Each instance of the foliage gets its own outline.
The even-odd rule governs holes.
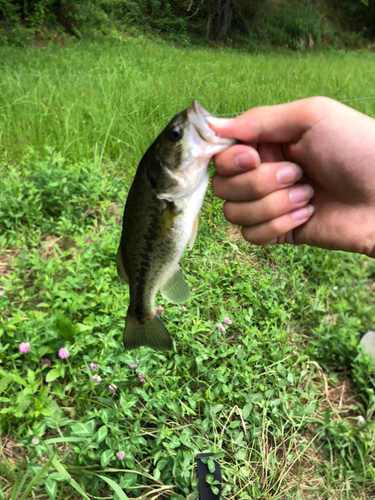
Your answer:
[[[320,13],[315,5],[309,2],[300,2],[297,4],[283,3],[270,5],[267,10],[263,9],[258,9],[255,21],[255,37],[264,43],[269,43],[275,46],[290,46],[297,49],[309,48],[309,41],[313,44],[321,42],[324,31],[326,21]],[[314,45],[310,47],[314,49]]]
[[[346,47],[356,32],[355,43],[360,44],[364,36],[370,37],[374,35],[375,0],[364,1],[356,0],[313,2],[309,0],[298,1],[256,0],[249,2],[245,0],[83,0],[76,1],[66,0],[0,0],[0,20],[5,30],[0,38],[0,43],[21,43],[22,37],[20,26],[35,29],[36,40],[40,42],[56,38],[56,32],[69,34],[79,39],[88,36],[113,35],[118,30],[125,30],[135,34],[141,32],[175,39],[184,44],[224,41],[230,44],[238,44],[248,47],[270,45],[302,49],[328,45],[338,41]],[[23,38],[32,38],[27,32],[23,32]],[[20,36],[14,36],[17,28]]]
[[[91,224],[96,212],[100,208],[104,190],[109,199],[114,199],[118,189],[116,182],[111,182],[105,177],[98,183],[99,174],[98,165],[90,163],[82,164],[72,164],[61,155],[47,149],[42,162],[35,154],[26,156],[18,166],[8,165],[3,167],[3,175],[0,180],[0,187],[2,194],[0,205],[0,229],[3,233],[6,241],[15,237],[22,226],[33,232],[38,228],[40,238],[48,234],[57,235],[73,233],[81,226]]]
[[[248,55],[230,50],[212,51],[174,48],[125,39],[118,45],[77,45],[64,49],[51,47],[44,50],[1,48],[2,92],[0,96],[2,143],[0,168],[3,198],[0,203],[0,423],[2,448],[0,497],[11,500],[33,496],[61,500],[78,494],[83,497],[198,499],[195,454],[212,451],[223,472],[223,498],[268,499],[311,497],[359,500],[374,497],[374,371],[369,359],[357,348],[361,335],[374,324],[374,262],[367,258],[310,248],[278,247],[258,248],[247,245],[223,218],[221,202],[208,193],[203,207],[198,238],[192,251],[183,256],[182,267],[193,294],[184,311],[158,297],[157,304],[164,305],[163,319],[174,340],[174,352],[160,353],[144,348],[124,353],[121,339],[129,296],[127,287],[118,279],[114,263],[121,230],[119,220],[136,164],[151,141],[175,112],[184,108],[195,96],[216,115],[230,115],[251,107],[321,93],[341,100],[354,99],[373,88],[372,54],[329,53],[313,57],[303,54]],[[375,116],[374,100],[353,101],[361,111]],[[21,445],[20,457],[9,458],[9,440]],[[227,316],[233,321],[224,332],[217,327]],[[30,343],[30,353],[20,353],[20,342]],[[59,358],[60,348],[68,349],[69,358]]]

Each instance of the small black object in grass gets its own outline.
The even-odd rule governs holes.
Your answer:
[[[220,467],[217,461],[213,460],[214,453],[201,453],[196,456],[197,463],[199,486],[199,490],[200,500],[219,500],[221,496],[222,485],[221,484],[222,479]]]

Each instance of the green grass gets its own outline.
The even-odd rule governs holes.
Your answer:
[[[0,244],[0,387],[0,499],[94,498],[197,499],[196,452],[213,451],[223,470],[223,499],[367,499],[375,497],[374,378],[370,362],[357,347],[360,337],[375,324],[374,262],[364,257],[303,247],[257,248],[244,243],[222,217],[222,203],[208,193],[202,211],[199,235],[192,251],[185,254],[181,265],[193,292],[184,312],[159,297],[157,303],[164,306],[163,320],[174,338],[174,353],[158,353],[145,348],[129,354],[123,351],[121,340],[129,293],[117,277],[114,263],[121,230],[119,223],[129,184],[142,154],[169,119],[196,98],[217,116],[237,113],[256,105],[271,104],[319,94],[350,102],[356,109],[375,117],[375,99],[360,99],[375,96],[373,53],[260,54],[184,49],[126,39],[117,45],[76,45],[63,49],[0,49],[0,115],[1,153]],[[216,327],[228,315],[233,322],[223,333]],[[19,342],[30,342],[30,354],[19,353]],[[62,346],[71,354],[65,361],[56,356]],[[90,372],[90,362],[100,365],[96,372]],[[116,458],[117,451],[125,451],[124,461]],[[91,375],[100,375],[102,382],[94,382]],[[40,362],[47,357],[52,363],[50,367]],[[138,369],[128,368],[138,359]],[[107,386],[118,387],[113,395]],[[140,383],[138,372],[147,380]]]

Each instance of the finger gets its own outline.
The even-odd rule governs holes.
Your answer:
[[[229,201],[252,201],[263,197],[277,190],[290,186],[302,178],[303,172],[299,166],[290,162],[280,162],[278,163],[269,163],[261,164],[259,167],[247,172],[229,177],[224,177],[216,173],[212,179],[212,189],[214,194],[221,199]]]
[[[286,156],[284,153],[282,144],[278,143],[260,143],[258,147],[258,152],[262,163],[278,162],[286,160]]]
[[[223,137],[237,139],[247,143],[274,142],[296,142],[301,138],[303,134],[323,117],[326,110],[328,100],[333,103],[332,99],[321,97],[310,98],[274,106],[254,108],[233,119],[220,119],[213,117],[207,118],[212,129]]]
[[[214,157],[214,161],[215,167],[218,173],[223,176],[232,176],[255,168],[260,165],[260,158],[258,152],[253,148],[246,145],[235,145]]]
[[[308,205],[293,212],[271,220],[267,222],[253,226],[245,227],[242,228],[242,234],[245,239],[253,244],[262,245],[272,244],[278,242],[278,239],[285,235],[291,235],[292,230],[297,227],[308,221],[314,211],[314,206]],[[286,238],[286,242],[293,243],[293,239]]]
[[[256,201],[244,202],[226,202],[224,206],[224,214],[228,221],[236,225],[247,226],[258,224],[268,221],[289,213],[307,204],[314,194],[313,188],[308,185],[300,185],[287,189],[276,191]]]

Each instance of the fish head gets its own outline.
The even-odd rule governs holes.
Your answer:
[[[157,197],[168,201],[172,201],[189,197],[199,186],[203,180],[207,178],[208,172],[208,165],[212,156],[226,149],[236,142],[231,139],[222,138],[209,127],[207,119],[211,115],[195,100],[189,108],[176,115],[156,140],[153,146],[154,161],[152,165],[158,165],[152,173],[154,177],[154,185]]]

